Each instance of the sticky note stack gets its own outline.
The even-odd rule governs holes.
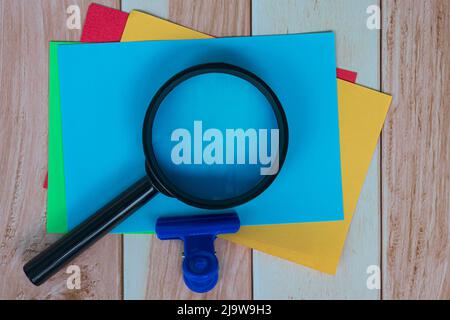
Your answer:
[[[279,96],[289,121],[290,143],[285,166],[273,185],[259,197],[236,209],[243,226],[238,234],[223,236],[229,240],[331,274],[335,273],[357,201],[391,101],[389,96],[354,84],[356,73],[339,69],[336,74],[334,39],[333,33],[275,36],[241,37],[218,39],[138,11],[129,14],[94,4],[89,9],[82,37],[83,42],[118,42],[103,44],[75,44],[52,42],[50,47],[49,162],[47,228],[50,233],[65,232],[74,227],[122,190],[145,174],[142,148],[139,136],[145,111],[153,95],[163,82],[178,71],[195,64],[217,61],[232,63],[248,69],[263,78]],[[156,217],[204,212],[162,195],[158,196],[113,231],[120,233],[153,233]]]

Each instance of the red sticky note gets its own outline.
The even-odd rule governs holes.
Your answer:
[[[128,17],[128,13],[118,10],[93,3],[89,6],[81,38],[81,42],[120,42]]]
[[[354,83],[356,82],[357,77],[357,73],[352,71],[341,69],[338,68],[337,71],[337,76],[339,79]]]
[[[48,188],[48,172],[45,177],[44,183],[43,184],[43,188],[46,189]]]

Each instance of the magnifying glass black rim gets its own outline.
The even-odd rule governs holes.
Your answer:
[[[163,193],[176,198],[191,206],[206,209],[225,209],[238,206],[247,202],[253,199],[259,195],[269,187],[281,170],[287,153],[288,145],[288,126],[286,116],[282,106],[278,98],[272,90],[264,81],[254,74],[244,69],[231,64],[221,63],[208,63],[194,66],[180,72],[168,80],[157,92],[153,98],[147,110],[144,121],[143,128],[143,145],[147,163],[146,164],[147,174],[157,190]],[[257,88],[266,98],[272,107],[277,121],[279,132],[279,169],[277,174],[265,176],[250,190],[236,197],[220,200],[211,200],[195,197],[181,190],[168,179],[162,171],[156,159],[153,148],[152,141],[152,135],[153,125],[157,111],[164,100],[171,91],[177,86],[183,82],[193,77],[208,73],[220,73],[232,75],[238,77],[247,81]]]

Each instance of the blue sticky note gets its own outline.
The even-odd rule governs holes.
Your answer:
[[[73,228],[145,174],[145,159],[142,147],[142,128],[144,116],[150,101],[160,86],[176,73],[194,65],[212,62],[223,62],[236,65],[252,72],[264,80],[278,96],[286,114],[289,126],[289,148],[285,163],[279,175],[270,187],[257,198],[234,209],[238,213],[242,225],[247,226],[343,220],[343,215],[334,34],[330,33],[225,38],[215,39],[135,42],[121,43],[64,45],[58,47],[58,54],[67,212],[69,228]],[[114,230],[116,232],[153,232],[156,219],[161,216],[197,214],[210,211],[191,207],[175,199],[159,195]]]

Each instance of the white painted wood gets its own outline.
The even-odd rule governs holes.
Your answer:
[[[371,265],[380,265],[380,218],[379,151],[377,150],[371,165],[350,230],[346,244],[336,276],[331,276],[255,251],[253,261],[254,299],[380,299],[380,292],[368,290],[366,286],[367,267]],[[281,0],[277,1],[259,0],[252,3],[252,31],[254,35],[270,34],[300,33],[332,30],[336,33],[338,66],[358,72],[358,83],[376,89],[380,88],[380,34],[378,30],[371,31],[365,26],[369,15],[365,12],[370,5],[380,5],[378,0]]]
[[[149,235],[125,235],[123,239],[123,270],[124,300],[134,300],[145,299],[148,281],[148,273],[150,262],[152,241],[158,241],[152,239],[153,237]],[[121,5],[123,11],[129,12],[133,10],[143,11],[167,19],[169,10],[169,0],[122,0]]]
[[[169,13],[169,0],[121,0],[121,11],[131,12],[133,10],[137,10],[145,12],[150,13],[159,17],[163,18],[167,18]]]
[[[124,300],[139,300],[144,299],[146,293],[148,280],[148,273],[150,261],[152,240],[152,236],[148,235],[124,235],[123,240],[123,274],[124,296]]]

